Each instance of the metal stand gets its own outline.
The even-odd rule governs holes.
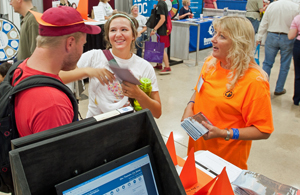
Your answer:
[[[170,54],[171,40],[171,34],[170,32],[169,38],[170,42],[170,46],[167,48],[167,52],[169,63],[170,66],[179,64],[183,63],[183,60],[175,61],[177,60],[171,60],[170,58]]]

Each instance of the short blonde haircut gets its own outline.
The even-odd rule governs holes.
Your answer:
[[[46,47],[48,48],[53,47],[57,47],[61,42],[63,40],[69,37],[73,36],[75,38],[76,44],[83,35],[83,33],[81,32],[76,32],[71,34],[60,36],[44,36],[38,35],[36,39],[37,39],[37,47]]]
[[[191,1],[189,0],[183,0],[182,3],[184,6],[188,6],[186,5]]]
[[[232,90],[235,86],[239,79],[243,77],[245,73],[249,68],[253,68],[258,70],[261,74],[261,79],[267,81],[268,77],[261,67],[257,65],[254,58],[255,44],[255,35],[253,27],[251,23],[247,18],[238,16],[228,16],[218,19],[214,20],[213,25],[214,29],[218,32],[223,32],[232,42],[232,47],[228,50],[228,54],[226,58],[226,62],[230,65],[230,71],[228,75],[228,82],[226,86],[228,90]],[[218,60],[216,58],[212,57],[210,61],[208,62],[207,71],[213,67],[215,67]]]
[[[137,8],[139,7],[135,4],[131,7],[131,12],[136,6]]]
[[[112,17],[114,18],[110,19],[105,23],[104,28],[104,37],[106,41],[106,49],[108,49],[112,47],[112,46],[109,40],[109,31],[111,22],[116,19],[121,17],[122,18],[126,18],[127,20],[129,19],[124,16],[120,15],[118,15],[114,17],[115,14],[121,14],[125,15],[131,19],[130,23],[134,39],[131,44],[131,52],[133,52],[135,47],[135,41],[138,35],[138,33],[137,29],[139,26],[138,21],[133,17],[128,15],[127,13],[123,12],[115,12],[117,13],[113,13]],[[132,23],[133,21],[133,25]]]

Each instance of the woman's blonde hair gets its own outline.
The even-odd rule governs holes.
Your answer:
[[[230,66],[230,71],[228,75],[228,82],[226,86],[228,90],[232,90],[235,86],[239,79],[243,77],[245,73],[249,68],[253,68],[258,70],[261,74],[260,79],[267,81],[268,77],[261,67],[257,65],[254,58],[255,44],[255,35],[253,27],[249,20],[247,18],[238,16],[228,16],[218,19],[214,20],[213,25],[214,29],[218,32],[222,32],[232,41],[232,45],[228,52],[226,59],[227,62]],[[207,66],[207,71],[216,66],[217,60],[216,58],[212,57]]]
[[[182,0],[182,3],[185,7],[187,5],[190,0]]]
[[[123,12],[115,12],[117,13],[113,13],[113,14],[109,20],[105,23],[104,28],[104,37],[106,41],[106,49],[108,49],[112,47],[112,46],[109,40],[109,30],[111,22],[116,19],[122,17],[120,18],[125,18],[129,20],[130,22],[129,21],[132,30],[132,34],[134,38],[134,40],[132,42],[130,48],[132,53],[134,51],[135,45],[135,41],[138,35],[138,33],[137,29],[139,25],[137,20],[133,17],[128,15],[127,13]],[[130,20],[128,19],[129,17],[130,19]],[[117,14],[119,15],[116,15]],[[117,16],[114,16],[115,15]]]
[[[109,1],[107,0],[100,0],[101,2],[106,3]]]
[[[131,13],[132,11],[135,7],[139,8],[138,7],[135,3],[131,8]]]

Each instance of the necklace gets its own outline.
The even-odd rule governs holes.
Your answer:
[[[227,69],[225,70],[230,70],[231,66],[230,68],[230,64],[226,64],[225,66],[222,62],[220,64],[222,68]]]

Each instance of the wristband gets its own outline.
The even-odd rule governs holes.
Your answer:
[[[194,101],[190,101],[186,104],[188,105],[190,103],[196,103]]]
[[[226,138],[223,138],[227,141],[231,140],[230,139],[230,131],[226,128],[225,130],[227,131],[227,135]]]
[[[232,139],[238,139],[239,137],[239,130],[236,128],[232,128],[233,132],[233,136]]]

